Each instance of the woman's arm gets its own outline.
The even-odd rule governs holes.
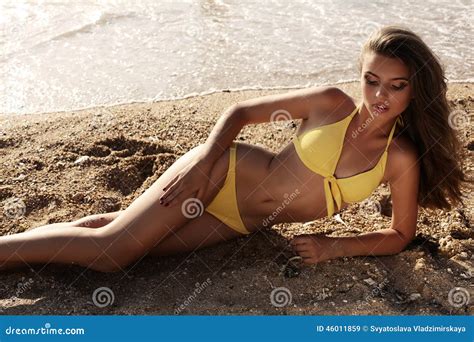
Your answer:
[[[202,159],[214,163],[229,146],[245,125],[269,122],[275,119],[273,114],[279,111],[284,111],[289,115],[281,115],[277,118],[282,118],[288,120],[307,119],[311,112],[318,110],[326,113],[329,106],[334,105],[334,101],[344,99],[347,97],[340,89],[333,87],[319,86],[310,88],[296,90],[280,94],[264,96],[239,102],[228,109],[220,116],[204,145]]]
[[[414,237],[416,230],[418,208],[417,201],[420,171],[416,152],[401,143],[390,150],[388,164],[390,168],[387,176],[390,186],[392,201],[392,220],[390,228],[349,237],[330,237],[322,235],[307,235],[295,238],[290,244],[298,251],[310,251],[308,260],[303,260],[307,263],[315,263],[329,259],[346,256],[379,255],[390,255],[400,253]]]
[[[245,126],[245,122],[243,119],[242,111],[238,105],[233,105],[223,112],[217,121],[203,147],[203,153],[201,159],[213,165],[220,157],[224,151],[228,148],[244,126]]]

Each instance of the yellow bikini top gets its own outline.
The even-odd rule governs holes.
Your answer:
[[[353,117],[358,112],[362,105],[362,101],[349,116],[337,122],[330,124],[318,127],[293,137],[292,141],[299,157],[306,167],[324,177],[324,188],[326,200],[328,216],[332,216],[335,212],[334,205],[334,201],[336,202],[338,211],[341,209],[342,201],[346,203],[352,203],[359,202],[370,196],[372,192],[376,189],[381,182],[383,177],[388,153],[387,151],[395,130],[397,123],[403,126],[400,115],[392,128],[384,152],[376,165],[368,171],[362,172],[350,177],[339,178],[335,178],[334,174],[342,151],[343,143],[347,128]]]

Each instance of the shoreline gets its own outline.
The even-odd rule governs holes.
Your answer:
[[[211,90],[200,93],[191,93],[180,97],[172,98],[165,98],[156,100],[144,101],[137,101],[133,100],[129,101],[105,105],[94,105],[87,107],[81,107],[73,109],[43,112],[21,113],[0,113],[0,118],[3,116],[7,117],[10,116],[23,116],[66,113],[71,112],[78,112],[82,111],[121,106],[128,105],[135,105],[177,101],[212,95],[226,93],[265,91],[271,92],[276,91],[288,91],[317,86],[339,86],[344,89],[345,87],[359,84],[359,81],[355,80],[350,80],[346,81],[341,81],[329,83],[314,84],[305,86],[301,85],[295,86],[288,86],[266,87],[262,88],[256,87],[228,88],[230,89]],[[474,85],[474,81],[455,80],[448,82],[448,90],[451,85],[470,85]]]
[[[280,272],[291,254],[286,245],[288,239],[296,235],[320,233],[335,236],[353,235],[389,227],[390,217],[385,214],[373,215],[366,203],[353,204],[341,213],[344,224],[329,217],[308,223],[281,224],[271,229],[185,255],[162,258],[146,258],[127,272],[107,275],[75,266],[63,265],[36,266],[0,272],[0,308],[6,314],[173,314],[180,304],[192,293],[196,283],[210,278],[212,283],[182,314],[268,314],[342,315],[411,314],[415,315],[474,314],[474,306],[453,307],[447,295],[455,287],[470,288],[472,274],[468,277],[474,265],[473,201],[471,194],[464,206],[447,211],[432,211],[420,210],[416,237],[404,251],[393,256],[340,258],[302,269],[299,275],[289,278]],[[287,91],[282,89],[215,93],[178,100],[127,104],[71,111],[22,115],[20,120],[7,120],[0,116],[0,158],[2,162],[2,174],[0,178],[0,198],[4,211],[0,225],[1,235],[17,233],[42,225],[75,220],[84,216],[124,209],[150,186],[180,156],[196,145],[205,141],[221,112],[237,101]],[[276,152],[288,144],[298,125],[296,120],[292,127],[276,128],[270,123],[245,126],[235,140],[257,145]],[[449,84],[448,97],[454,108],[469,113],[472,123],[474,83]],[[106,285],[114,291],[116,304],[100,309],[89,303],[95,289]],[[269,297],[273,287],[289,287],[293,296],[293,306],[280,308],[272,307]],[[460,132],[463,146],[464,168],[472,173],[474,166],[472,159],[473,134],[471,126]],[[389,197],[389,187],[381,185],[368,199],[381,203],[384,210]],[[355,98],[360,98],[359,82],[337,85]],[[20,295],[16,292],[18,282],[23,278],[32,280]],[[5,213],[6,206],[13,206],[18,216]]]

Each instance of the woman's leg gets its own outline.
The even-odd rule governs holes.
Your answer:
[[[182,202],[170,207],[164,207],[159,204],[159,198],[163,193],[162,188],[188,163],[194,158],[200,145],[187,153],[176,161],[160,178],[113,221],[100,228],[94,228],[67,226],[60,229],[42,229],[41,234],[32,231],[0,237],[0,264],[6,262],[45,263],[53,262],[62,263],[73,263],[103,271],[115,271],[123,268],[147,253],[167,236],[188,222],[191,218],[181,208]],[[217,183],[223,184],[226,174],[229,154],[228,150],[215,165],[210,176],[208,191],[202,204],[203,208],[208,205],[220,188]]]
[[[107,213],[97,214],[86,216],[74,221],[66,222],[62,222],[50,224],[33,228],[28,230],[24,233],[30,234],[34,234],[37,236],[43,236],[43,232],[54,231],[62,228],[71,227],[96,228],[102,227],[111,222],[118,217],[123,210],[119,211]],[[26,263],[22,261],[18,262],[12,261],[3,261],[0,265],[0,270],[15,268],[23,266],[26,266]]]
[[[96,269],[101,267],[95,263],[102,253],[106,253],[106,247],[104,242],[96,232],[96,229],[70,226],[56,226],[55,229],[50,229],[40,232],[25,232],[17,234],[2,236],[0,238],[0,262],[1,268],[8,268],[12,265],[22,263],[27,264],[57,262],[58,263],[74,263]]]
[[[172,255],[192,251],[236,238],[243,235],[227,226],[221,221],[205,211],[202,216],[191,220],[182,227],[168,236],[150,251],[149,255],[158,256]],[[32,229],[28,231],[37,233],[68,226],[84,227],[89,228],[99,228],[108,224],[118,217],[124,210],[119,211],[86,216],[75,221],[56,223]]]
[[[190,252],[206,247],[237,238],[243,235],[227,226],[211,214],[204,212],[201,216],[191,220],[175,232],[171,234],[150,251],[149,255],[154,256],[166,256]],[[74,226],[81,227],[99,228],[111,222],[115,218],[119,216],[117,211],[112,213],[100,214],[88,216],[72,222],[66,222],[56,223],[32,229],[27,232],[35,234]],[[0,267],[1,270],[26,266],[25,262],[4,262]]]
[[[149,255],[156,256],[167,256],[182,253],[188,253],[203,248],[244,236],[244,235],[232,229],[215,217],[207,212],[204,212],[203,215],[190,221],[176,231],[171,234],[150,251]]]
[[[108,224],[118,217],[123,210],[119,211],[90,215],[86,216],[74,221],[66,222],[55,223],[37,227],[28,230],[24,233],[35,233],[44,232],[57,229],[63,227],[69,227],[71,226],[89,228],[99,228],[104,226]]]

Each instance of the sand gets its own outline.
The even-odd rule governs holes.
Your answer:
[[[354,204],[341,213],[344,224],[333,219],[322,219],[309,224],[298,223],[277,225],[271,229],[189,254],[170,257],[147,257],[124,272],[101,273],[76,266],[39,265],[0,272],[0,310],[4,314],[144,314],[339,315],[472,314],[474,248],[472,197],[466,188],[467,198],[464,206],[448,211],[420,209],[416,239],[402,252],[394,256],[338,258],[305,268],[295,264],[283,270],[291,253],[286,240],[301,233],[323,233],[333,236],[352,235],[389,227],[390,216],[369,214],[360,204]],[[14,116],[11,121],[0,115],[0,156],[2,164],[0,179],[0,200],[4,209],[0,226],[2,235],[21,232],[44,224],[71,221],[87,215],[124,209],[153,183],[177,158],[193,147],[205,141],[220,113],[230,105],[241,100],[289,90],[260,90],[254,91],[223,92],[179,100],[150,103],[138,103],[77,111]],[[244,128],[236,139],[262,146],[275,152],[287,145],[299,122],[295,120],[292,128],[276,129],[270,124],[249,125]],[[449,84],[449,98],[456,108],[470,113],[472,127],[473,84]],[[473,129],[467,126],[459,133],[463,143],[464,168],[472,176]],[[111,288],[113,300],[102,305],[93,300],[94,291],[102,287]],[[370,198],[385,203],[389,193],[387,187],[380,186]],[[357,82],[338,85],[354,97],[360,96]],[[5,209],[17,206],[25,210],[17,217],[13,217]],[[271,295],[280,290],[286,291],[286,296],[278,297],[272,304]],[[89,156],[86,161],[75,163],[81,156]],[[462,296],[471,296],[468,303]]]

